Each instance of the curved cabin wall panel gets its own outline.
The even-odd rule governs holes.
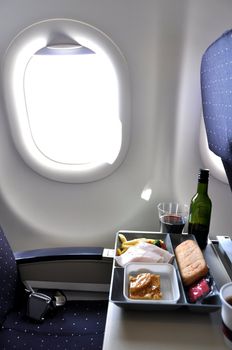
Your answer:
[[[1,83],[0,94],[0,219],[14,250],[37,248],[48,246],[87,245],[100,245],[112,247],[115,232],[120,229],[159,230],[158,214],[156,208],[157,203],[162,200],[176,200],[188,203],[196,188],[196,178],[199,167],[203,166],[199,148],[199,135],[201,108],[199,78],[200,60],[204,50],[212,41],[231,25],[232,3],[225,0],[221,1],[149,0],[140,1],[128,0],[109,1],[105,0],[66,1],[54,0],[44,3],[33,0],[12,1],[1,4],[0,19],[1,40],[0,45],[1,63],[5,52],[11,41],[21,30],[37,22],[52,18],[70,18],[90,24],[102,31],[121,49],[129,68],[131,93],[131,137],[127,156],[121,165],[110,175],[98,181],[80,184],[59,182],[48,179],[35,172],[24,162],[14,146],[9,127]],[[221,232],[228,232],[231,228],[231,215],[232,197],[227,185],[211,177],[209,190],[213,203],[211,233],[212,237]]]

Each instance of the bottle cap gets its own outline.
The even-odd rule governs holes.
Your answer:
[[[199,182],[207,183],[208,182],[209,174],[209,170],[207,169],[200,169],[198,178]]]

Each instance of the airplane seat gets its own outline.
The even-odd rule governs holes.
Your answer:
[[[203,114],[207,135],[208,143],[210,150],[221,158],[231,188],[232,190],[232,29],[224,33],[215,41],[209,46],[203,55],[201,65],[201,86],[202,100]]]
[[[0,270],[1,274],[0,285],[0,347],[5,350],[20,349],[34,350],[41,349],[73,349],[92,349],[96,350],[102,348],[108,300],[77,300],[67,301],[64,305],[54,308],[42,322],[37,322],[29,318],[27,314],[27,305],[28,297],[22,282],[17,261],[2,229],[0,229]],[[92,263],[96,264],[95,259]]]

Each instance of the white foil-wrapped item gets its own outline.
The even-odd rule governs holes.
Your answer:
[[[139,244],[129,247],[126,252],[119,256],[116,256],[115,258],[118,264],[123,267],[128,263],[131,262],[144,262],[165,263],[172,263],[174,258],[174,255],[163,249],[158,247],[155,245],[149,243],[143,242],[139,243]]]

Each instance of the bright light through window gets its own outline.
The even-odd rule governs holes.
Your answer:
[[[31,57],[26,69],[24,79],[25,98],[29,125],[33,140],[40,152],[48,158],[56,162],[67,164],[80,164],[113,163],[119,154],[122,141],[122,128],[119,116],[119,98],[117,77],[110,61],[104,54],[85,54],[65,55],[35,54]]]

